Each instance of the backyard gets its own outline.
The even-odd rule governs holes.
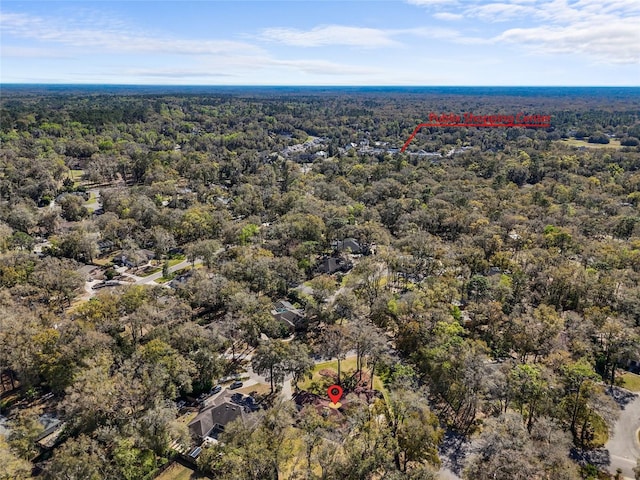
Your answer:
[[[158,480],[188,480],[205,479],[209,477],[198,473],[192,469],[185,466],[179,463],[175,462],[170,466],[155,479]]]
[[[320,372],[328,370],[335,372],[337,375],[337,360],[328,361],[316,364],[312,372],[312,378],[302,381],[299,385],[300,389],[311,391],[315,393],[325,393],[324,390],[334,382],[328,376],[322,376]],[[356,369],[356,356],[351,356],[341,362],[341,376],[343,379],[355,373]],[[385,394],[386,390],[380,378],[376,375],[373,382],[374,389]],[[369,373],[368,369],[364,369],[365,375],[369,378]]]

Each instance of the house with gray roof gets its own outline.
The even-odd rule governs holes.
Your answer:
[[[220,433],[224,431],[228,424],[238,419],[249,426],[256,422],[258,417],[250,414],[257,411],[261,408],[252,397],[238,392],[231,395],[217,398],[214,404],[202,409],[194,419],[188,424],[188,428],[192,437],[199,443],[206,440],[217,440]]]
[[[306,319],[304,311],[297,308],[289,302],[285,300],[280,300],[274,304],[274,306],[271,312],[272,316],[278,321],[285,324],[292,331],[302,326]]]
[[[248,412],[245,411],[245,407],[229,401],[225,401],[218,405],[213,405],[202,410],[188,425],[189,430],[192,436],[200,441],[204,440],[206,437],[217,439],[218,435],[223,432],[226,426],[233,421],[239,418],[245,419]]]

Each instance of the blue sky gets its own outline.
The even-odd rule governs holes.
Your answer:
[[[0,6],[0,83],[77,83],[231,85],[640,85],[640,0],[392,0],[328,1],[319,0],[259,1],[61,1],[1,1]]]

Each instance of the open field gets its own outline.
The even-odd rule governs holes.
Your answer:
[[[567,139],[560,140],[560,143],[570,146],[578,147],[595,148],[613,148],[617,149],[622,148],[619,139],[610,139],[610,144],[605,144],[589,143],[588,141],[575,139],[576,138],[571,138]]]

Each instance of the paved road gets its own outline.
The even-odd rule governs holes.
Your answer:
[[[141,277],[127,272],[127,267],[119,267],[115,270],[122,276],[130,278],[131,282],[119,281],[120,285],[147,284],[156,284],[157,286],[156,280],[160,279],[163,275],[161,271],[145,277]],[[97,280],[85,281],[84,292],[79,298],[86,301],[96,295],[99,290],[95,290],[91,287],[101,282]],[[170,273],[192,265],[192,261],[185,260],[169,268]],[[198,258],[194,263],[197,265],[203,262]]]
[[[162,270],[151,275],[144,277],[135,277],[136,279],[135,284],[146,284],[154,282],[163,276]],[[183,261],[173,266],[169,267],[169,272],[172,273],[174,272],[192,265],[192,262],[189,260],[183,260]],[[196,265],[203,262],[198,258],[195,262]],[[133,277],[133,275],[128,275]]]
[[[637,432],[640,427],[640,395],[631,396],[630,392],[618,389],[623,392],[626,392],[630,401],[623,406],[610,438],[605,447],[609,452],[611,462],[609,468],[610,473],[616,474],[616,468],[622,468],[623,478],[632,480],[636,478],[632,469],[636,466],[636,459],[640,457],[640,445],[638,442]]]

